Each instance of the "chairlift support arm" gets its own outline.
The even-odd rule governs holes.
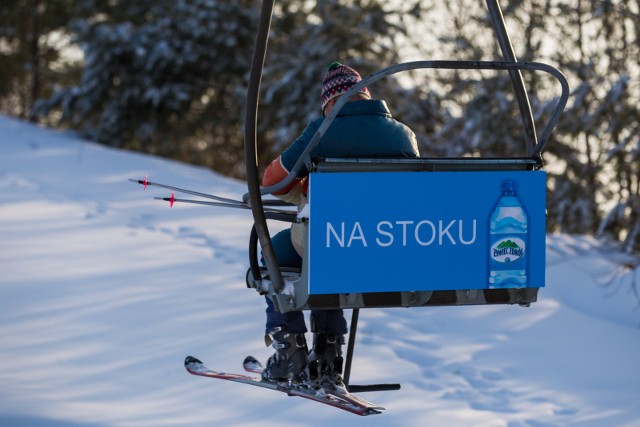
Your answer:
[[[534,120],[529,99],[520,70],[509,70],[509,74],[512,82],[522,121],[525,143],[529,155],[540,157],[542,152],[535,150],[538,144]],[[506,61],[517,62],[514,49],[507,32],[503,15],[497,0],[486,0],[490,18],[494,27],[499,45]]]
[[[260,178],[258,174],[257,139],[257,117],[259,101],[259,95],[273,10],[275,0],[263,0],[251,65],[247,95],[244,126],[246,175],[249,194],[248,200],[251,206],[256,231],[263,253],[271,280],[275,290],[279,292],[284,288],[284,282],[274,252],[264,212],[260,188]],[[259,269],[252,269],[253,277],[258,277]]]

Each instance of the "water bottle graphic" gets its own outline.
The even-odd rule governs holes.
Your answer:
[[[517,196],[514,180],[504,180],[502,184],[502,194],[491,216],[489,236],[489,288],[519,288],[527,286],[528,253],[528,220],[525,210]]]

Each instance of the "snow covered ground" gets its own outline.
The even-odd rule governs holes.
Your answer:
[[[245,192],[244,185],[202,169],[144,155],[110,149],[0,116],[0,417],[0,426],[58,427],[153,426],[417,426],[640,426],[640,310],[628,282],[640,282],[640,270],[626,271],[624,265],[635,261],[585,236],[552,235],[547,240],[547,288],[540,290],[539,302],[528,308],[507,306],[362,310],[352,383],[402,382],[402,390],[362,395],[388,408],[383,415],[360,417],[318,404],[262,389],[187,375],[183,367],[184,356],[192,354],[219,370],[240,371],[242,358],[249,353],[264,359],[271,353],[262,343],[264,301],[253,291],[245,288],[246,250],[251,220],[249,212],[189,205],[169,206],[152,198],[170,193],[129,183],[128,178],[143,178],[235,198]]]

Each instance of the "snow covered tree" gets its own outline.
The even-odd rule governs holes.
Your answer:
[[[639,30],[640,4],[631,2],[590,1],[580,0],[577,6],[571,2],[560,4],[556,10],[557,16],[567,20],[568,24],[560,29],[565,43],[560,44],[554,58],[567,74],[573,85],[573,94],[559,130],[558,147],[565,151],[558,153],[558,160],[567,162],[564,174],[555,177],[562,187],[571,188],[575,204],[565,207],[563,215],[559,209],[554,220],[561,230],[574,232],[597,231],[600,236],[607,234],[623,241],[628,251],[640,250],[640,207],[637,201],[640,196],[640,136],[640,68],[637,63],[640,56],[640,35]],[[551,193],[554,205],[565,206],[568,199],[555,198],[561,194]],[[580,221],[573,214],[577,205],[581,206]],[[600,223],[603,216],[606,222]]]
[[[84,72],[79,84],[65,88],[40,105],[36,112],[43,115],[59,109],[64,121],[93,139],[112,145],[137,149],[207,165],[230,175],[243,175],[242,124],[246,78],[253,47],[258,8],[250,1],[181,0],[160,2],[84,0],[78,4],[79,17],[70,26],[85,54]],[[300,0],[277,1],[261,100],[260,139],[266,153],[276,151],[291,140],[318,111],[321,76],[330,62],[340,58],[365,74],[398,61],[397,35],[407,31],[402,22],[407,12],[418,13],[405,4],[402,11],[390,7],[382,1],[325,1],[316,3]]]
[[[237,88],[243,85],[243,77],[248,68],[254,34],[255,12],[242,1],[187,0],[147,2],[138,0],[105,2],[88,0],[79,3],[79,17],[69,24],[85,54],[84,70],[80,83],[63,89],[38,107],[37,114],[59,108],[63,119],[93,139],[110,145],[138,149],[190,161],[202,156],[201,140],[213,138],[206,131],[214,133],[213,139],[225,138],[229,132],[237,132],[241,119],[239,112],[243,103]],[[224,166],[226,153],[222,152],[210,162],[220,159]],[[217,143],[223,147],[229,140]],[[218,126],[225,130],[219,133]]]

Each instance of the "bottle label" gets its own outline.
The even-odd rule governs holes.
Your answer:
[[[523,257],[524,257],[526,250],[526,244],[523,239],[513,236],[508,236],[496,240],[491,247],[490,254],[492,260],[498,263],[511,263],[517,261]]]

